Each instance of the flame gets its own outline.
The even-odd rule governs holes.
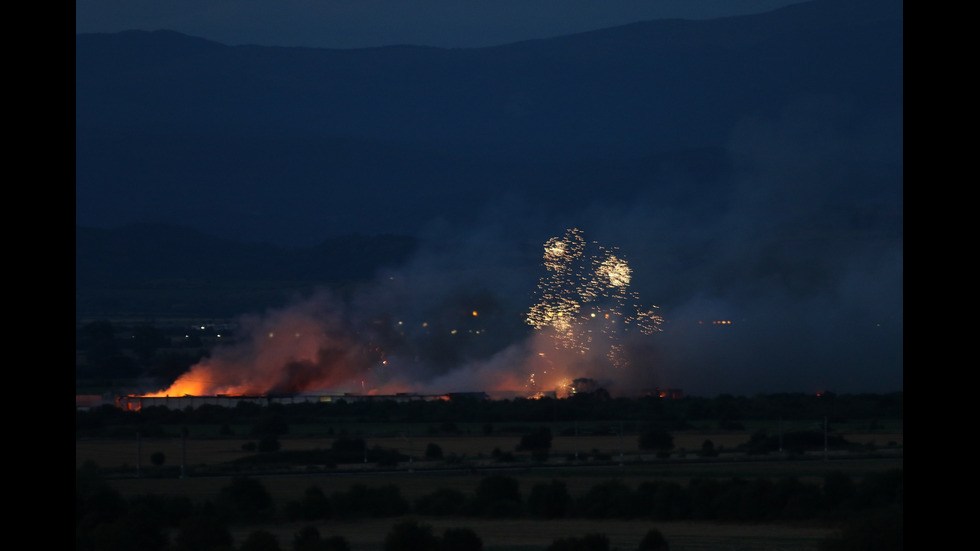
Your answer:
[[[202,360],[167,388],[145,396],[260,395],[309,392],[325,389],[353,390],[357,382],[387,370],[383,349],[359,337],[356,330],[341,322],[344,317],[329,309],[324,311],[324,301],[309,301],[257,317],[246,317],[241,321],[246,336],[240,342],[223,345],[213,350],[212,356]]]
[[[585,362],[596,362],[620,370],[629,366],[620,335],[635,329],[647,334],[659,330],[662,319],[653,308],[639,309],[636,294],[629,289],[634,272],[618,250],[587,243],[579,229],[568,229],[564,235],[549,239],[543,246],[543,264],[548,274],[539,280],[537,300],[526,313],[525,321],[535,329],[528,341],[513,345],[514,355],[503,360],[471,361],[450,371],[421,380],[410,372],[416,365],[395,347],[411,337],[411,327],[420,326],[430,333],[438,323],[399,320],[385,312],[359,324],[349,311],[335,311],[350,302],[327,300],[309,300],[258,316],[243,317],[238,341],[223,343],[167,388],[143,395],[149,397],[214,396],[256,396],[323,392],[336,393],[385,394],[458,391],[523,391],[529,396],[543,392],[563,398],[575,392],[570,381]],[[467,308],[468,318],[485,318],[489,312]],[[458,333],[482,334],[482,330],[461,328]],[[385,353],[390,344],[395,354]]]

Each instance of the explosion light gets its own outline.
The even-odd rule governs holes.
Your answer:
[[[491,358],[460,365],[426,366],[425,347],[433,344],[413,342],[410,327],[424,327],[425,338],[434,337],[437,346],[448,346],[437,335],[454,335],[449,346],[456,346],[463,335],[484,335],[488,328],[446,327],[436,321],[414,321],[382,316],[365,319],[346,309],[347,303],[330,299],[305,301],[257,316],[244,317],[240,337],[215,349],[166,389],[146,396],[265,395],[308,393],[326,390],[345,392],[397,393],[417,390],[429,384],[450,385],[473,384],[487,390],[517,390],[524,386],[527,394],[568,395],[575,392],[572,381],[594,372],[590,367],[624,369],[631,367],[624,336],[631,332],[649,334],[660,330],[662,319],[653,308],[640,309],[638,296],[630,287],[634,273],[619,250],[587,242],[579,229],[569,229],[564,234],[545,241],[541,257],[545,273],[538,282],[535,299],[525,314],[525,321],[535,330],[527,348],[515,346],[501,352],[507,361]],[[454,314],[480,320],[493,313],[469,306]],[[447,391],[434,385],[434,392]]]
[[[567,350],[583,356],[599,345],[603,350],[596,350],[613,368],[626,368],[629,364],[621,338],[624,334],[635,330],[647,335],[660,331],[663,320],[656,312],[656,307],[641,309],[637,294],[629,288],[632,278],[632,269],[616,248],[607,248],[596,243],[587,244],[580,229],[571,228],[562,236],[550,238],[543,246],[543,266],[546,272],[539,280],[536,300],[527,312],[526,322],[541,334],[551,339],[556,350]],[[533,375],[529,381],[534,384]]]

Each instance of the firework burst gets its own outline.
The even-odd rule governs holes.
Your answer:
[[[629,288],[632,277],[632,270],[617,248],[608,248],[595,243],[587,244],[580,229],[567,229],[564,235],[551,238],[544,244],[543,265],[547,273],[539,281],[536,300],[527,313],[526,323],[553,340],[555,348],[584,355],[591,351],[600,352],[614,369],[629,366],[621,339],[627,332],[634,331],[649,334],[660,331],[663,319],[656,313],[656,306],[645,309],[640,307],[638,294]]]

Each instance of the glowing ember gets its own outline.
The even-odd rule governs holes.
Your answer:
[[[630,366],[622,337],[633,330],[648,334],[659,330],[662,320],[653,309],[639,309],[637,296],[629,288],[634,273],[619,251],[587,243],[580,230],[570,229],[562,236],[551,238],[543,246],[543,265],[548,273],[540,279],[535,302],[526,313],[526,322],[534,328],[531,338],[493,351],[493,356],[465,355],[463,345],[494,336],[484,324],[495,321],[494,308],[473,304],[441,310],[441,317],[431,318],[423,307],[420,317],[406,321],[390,312],[407,306],[402,302],[386,300],[340,301],[328,295],[318,296],[263,315],[242,318],[238,340],[218,347],[169,387],[144,396],[265,396],[291,394],[346,393],[376,395],[473,391],[525,391],[525,395],[566,397],[577,392],[571,381],[598,366],[624,369]],[[399,297],[403,287],[398,279],[388,279],[393,296]],[[415,300],[416,292],[406,293]]]
[[[298,393],[327,388],[338,388],[348,391],[374,369],[383,371],[385,358],[379,347],[360,340],[353,329],[340,323],[341,316],[323,309],[325,302],[312,301],[271,313],[267,316],[246,318],[242,324],[249,336],[238,343],[216,348],[210,357],[195,365],[168,388],[148,396],[217,395],[260,395]]]
[[[544,244],[543,265],[548,273],[539,280],[537,300],[527,312],[526,323],[553,341],[555,350],[564,350],[583,355],[600,345],[603,349],[602,354],[613,368],[628,367],[628,360],[619,337],[634,329],[646,334],[661,330],[662,318],[655,313],[656,306],[645,310],[639,306],[637,294],[628,290],[633,273],[626,260],[612,250],[594,243],[589,248],[579,229],[568,229],[564,236],[551,238]],[[529,384],[533,388],[537,385],[532,374]]]
[[[583,337],[594,330],[589,322],[601,320],[609,323],[599,329],[605,333],[611,332],[617,319],[646,333],[659,331],[663,319],[651,310],[641,310],[635,302],[629,305],[632,315],[623,314],[627,300],[638,300],[637,296],[628,290],[631,279],[632,271],[625,260],[597,245],[593,258],[587,258],[585,242],[579,229],[568,229],[564,237],[555,237],[545,243],[543,265],[549,273],[539,281],[538,301],[529,309],[526,322],[538,330],[551,330],[560,346],[567,348],[587,349]]]

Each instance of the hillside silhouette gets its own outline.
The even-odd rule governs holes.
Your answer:
[[[104,228],[145,221],[180,225],[239,240],[310,246],[331,235],[362,233],[414,234],[435,218],[466,224],[489,204],[508,199],[538,206],[545,213],[578,213],[597,204],[623,206],[650,201],[683,209],[692,207],[679,198],[716,199],[733,193],[732,133],[749,121],[783,117],[798,105],[816,105],[814,117],[833,121],[845,141],[873,129],[882,151],[900,150],[903,94],[903,23],[901,2],[817,0],[761,14],[702,21],[658,20],[563,37],[486,48],[458,49],[405,46],[343,50],[224,45],[167,31],[76,35],[76,223]],[[901,166],[892,154],[869,162],[893,186]]]

